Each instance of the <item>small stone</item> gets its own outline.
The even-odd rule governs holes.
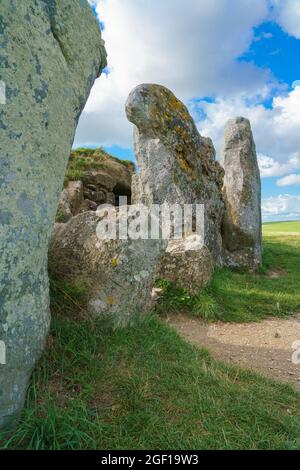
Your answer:
[[[97,186],[92,184],[86,184],[87,189],[93,191],[93,192],[97,192]]]
[[[96,211],[98,207],[96,203],[95,202],[88,199],[85,199],[82,203],[79,209],[78,213],[80,213],[88,211]]]
[[[193,246],[188,239],[195,237],[191,236],[183,240],[169,242],[167,250],[160,262],[157,272],[158,277],[172,281],[179,287],[185,288],[190,295],[196,295],[207,286],[211,279],[214,271],[214,261],[212,255],[207,247],[198,248],[197,245]]]
[[[152,299],[155,303],[156,302],[162,297],[163,293],[163,289],[159,288],[153,288],[152,290],[151,297],[152,295]]]
[[[98,204],[104,204],[102,203],[106,202],[106,195],[104,191],[97,191],[93,193],[93,200]]]

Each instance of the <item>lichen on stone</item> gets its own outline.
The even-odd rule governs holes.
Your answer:
[[[94,80],[107,62],[99,27],[87,0],[21,0],[1,0],[0,31],[1,56],[0,67],[0,78],[6,85],[6,105],[0,105],[0,163],[1,175],[0,220],[0,338],[7,345],[7,365],[1,366],[0,383],[0,428],[4,427],[19,415],[24,402],[28,381],[35,363],[42,351],[49,326],[49,292],[47,268],[47,251],[67,162],[78,118],[82,110]],[[67,62],[64,51],[68,53]]]

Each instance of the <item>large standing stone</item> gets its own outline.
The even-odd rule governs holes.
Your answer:
[[[134,136],[135,152],[140,172],[133,176],[132,195],[132,203],[141,202],[147,205],[167,203],[171,205],[176,204],[205,204],[205,244],[218,262],[220,258],[222,244],[221,237],[221,223],[224,205],[221,193],[221,189],[223,182],[223,170],[215,158],[215,151],[211,140],[200,136],[193,120],[184,104],[177,99],[172,92],[162,86],[151,84],[144,84],[135,88],[129,96],[126,106],[127,118],[135,125]]]
[[[256,269],[262,264],[262,234],[261,211],[261,185],[255,145],[249,120],[239,117],[228,122],[226,126],[224,147],[222,157],[222,163],[225,170],[224,186],[223,190],[226,201],[226,210],[223,223],[224,264],[229,267],[236,267]]]
[[[97,227],[101,219],[97,212],[85,212],[74,217],[66,224],[57,225],[52,237],[49,253],[52,261],[52,268],[71,282],[81,282],[87,287],[88,309],[93,315],[107,317],[113,325],[117,327],[127,325],[150,311],[152,307],[152,299],[151,294],[155,279],[157,265],[163,250],[167,247],[164,240],[100,239],[97,233]],[[119,220],[119,209],[112,208],[111,221],[116,214],[116,220]]]
[[[49,324],[49,305],[47,263],[48,240],[51,234],[70,150],[78,118],[82,110],[94,80],[105,65],[105,51],[98,24],[86,0],[1,0],[0,21],[0,80],[6,84],[6,104],[0,104],[0,340],[4,341],[6,349],[6,365],[0,365],[0,429],[9,424],[18,416],[23,406],[28,381],[35,363],[42,351]]]

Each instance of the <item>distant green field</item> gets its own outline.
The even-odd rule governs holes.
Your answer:
[[[300,221],[292,221],[288,222],[275,222],[267,223],[263,224],[263,233],[265,234],[281,232],[281,233],[285,232],[290,233],[300,233]]]

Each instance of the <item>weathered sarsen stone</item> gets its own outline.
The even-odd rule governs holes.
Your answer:
[[[222,249],[221,228],[224,206],[221,189],[223,182],[223,170],[215,158],[215,150],[211,140],[200,135],[185,105],[176,98],[173,93],[164,87],[152,84],[143,84],[134,89],[129,96],[126,107],[128,119],[135,125],[134,134],[135,152],[140,172],[133,176],[132,193],[133,203],[141,202],[147,205],[166,203],[171,206],[178,203],[182,208],[187,204],[193,204],[193,216],[196,217],[196,205],[204,204],[204,227],[200,246],[192,244],[193,236],[191,232],[184,233],[184,239],[171,241],[166,252],[158,266],[158,276],[174,281],[178,286],[186,288],[191,294],[197,294],[211,279],[214,262],[220,262]]]
[[[169,243],[166,252],[160,261],[157,273],[158,277],[172,281],[177,286],[185,289],[192,296],[196,295],[207,286],[213,276],[214,268],[214,261],[211,252],[197,240],[196,235],[192,235],[182,240],[174,240]]]
[[[224,188],[223,189],[226,202],[226,210],[222,230],[224,251],[223,256],[223,261],[226,266],[256,269],[262,264],[262,233],[261,210],[261,183],[255,145],[249,120],[239,117],[226,123],[225,139],[222,156],[222,163],[225,170]]]
[[[204,244],[209,248],[215,260],[220,260],[222,243],[221,238],[221,224],[224,206],[221,191],[223,180],[223,170],[215,158],[215,150],[211,140],[200,135],[193,120],[184,104],[176,98],[172,92],[163,86],[152,84],[144,84],[137,87],[130,93],[126,106],[127,118],[135,125],[134,134],[134,142],[135,152],[140,172],[133,176],[132,195],[132,203],[141,202],[147,205],[168,203],[169,205],[200,204],[205,204],[205,237]]]
[[[82,283],[87,287],[88,309],[92,315],[105,317],[116,327],[128,325],[149,312],[152,308],[152,299],[151,294],[155,279],[157,265],[161,255],[166,247],[166,242],[162,240],[122,239],[106,239],[99,236],[98,225],[103,218],[96,212],[85,212],[74,217],[66,224],[58,224],[52,236],[49,252],[52,261],[52,269],[71,282]],[[120,220],[119,208],[110,207],[111,214],[106,220],[116,221]]]
[[[106,55],[98,24],[86,0],[1,0],[0,19],[0,79],[6,85],[6,104],[0,104],[0,328],[0,340],[6,344],[6,365],[0,365],[0,428],[6,426],[19,415],[23,405],[28,381],[35,363],[42,351],[49,324],[49,303],[47,265],[47,250],[75,130],[77,121],[84,106],[94,80],[106,64]]]

